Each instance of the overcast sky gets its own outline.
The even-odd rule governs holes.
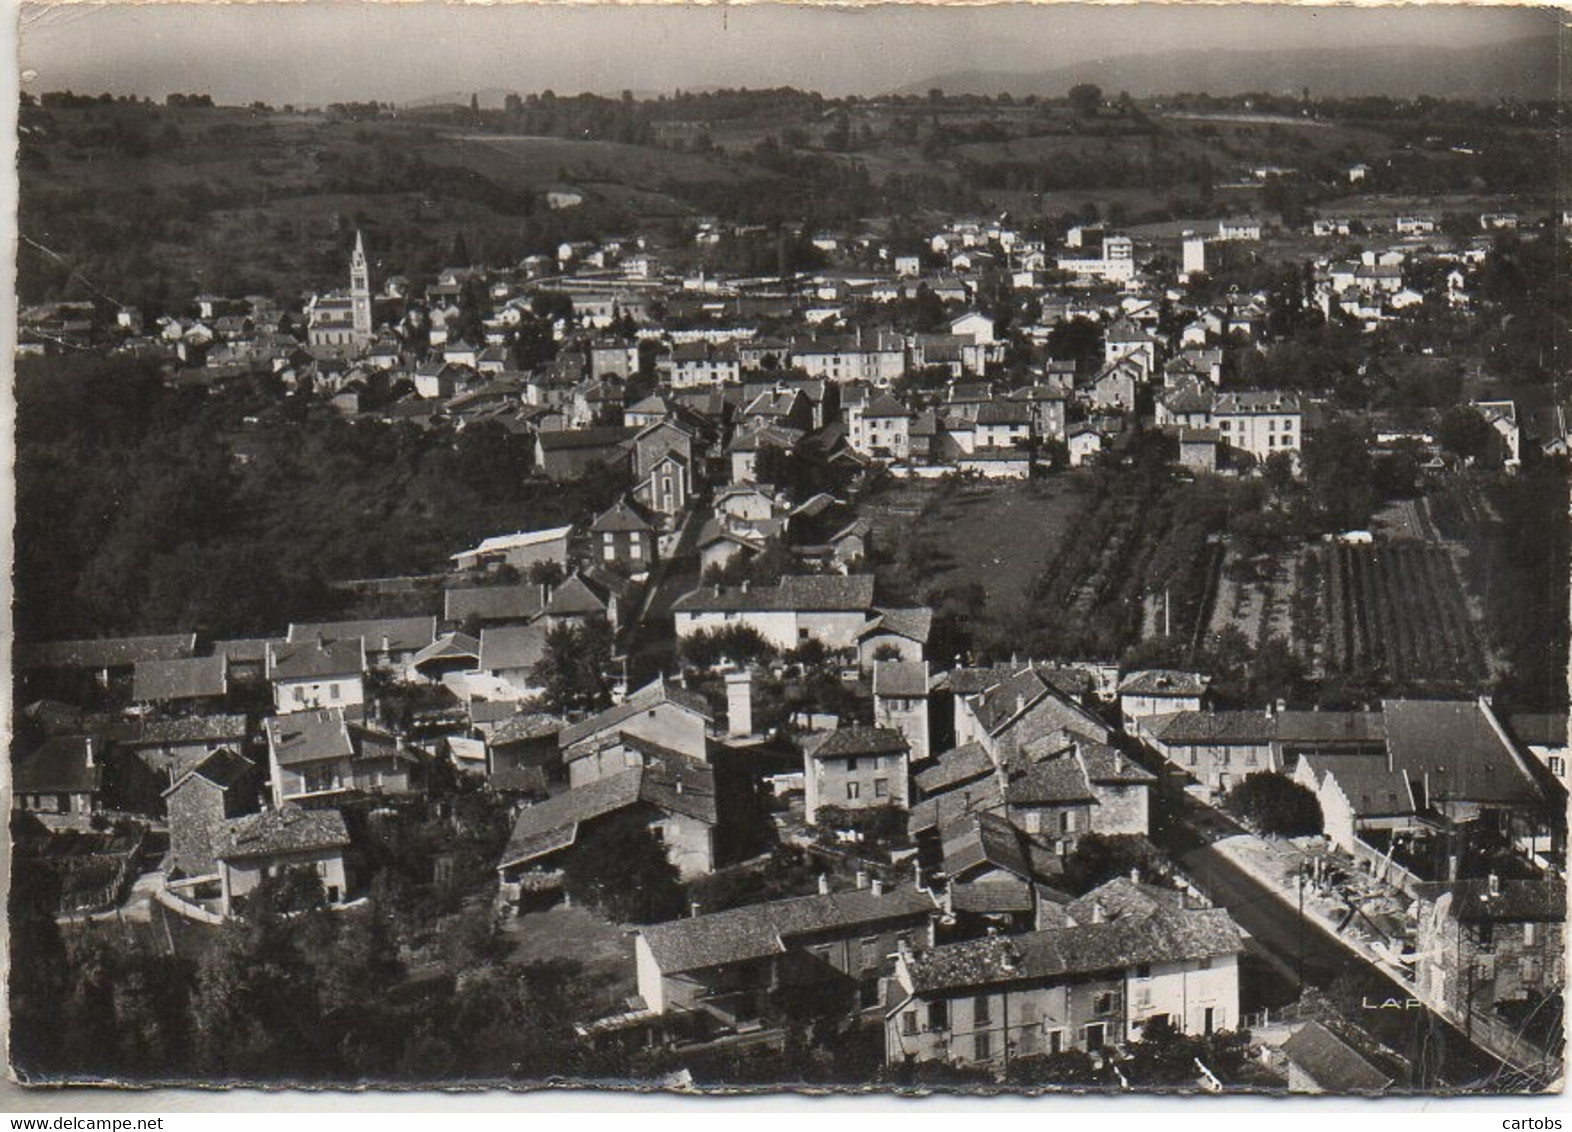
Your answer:
[[[344,100],[406,101],[450,92],[482,89],[667,92],[680,88],[790,85],[831,95],[879,93],[938,74],[973,68],[1028,72],[1094,58],[1174,48],[1335,47],[1389,43],[1460,45],[1507,41],[1544,30],[1543,12],[1413,6],[1378,10],[1242,7],[1027,5],[945,8],[890,4],[859,11],[815,9],[779,4],[719,7],[593,7],[519,3],[481,6],[306,1],[293,4],[191,4],[23,5],[20,49],[26,89],[162,96],[172,91],[211,93],[216,101],[315,104]]]

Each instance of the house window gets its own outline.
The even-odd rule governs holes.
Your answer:
[[[1529,922],[1524,924],[1524,930],[1523,941],[1526,946],[1534,946],[1537,942],[1537,924]]]
[[[856,757],[847,758],[847,771],[850,773],[855,773],[858,769],[859,761]]]
[[[874,786],[874,793],[876,798],[884,798],[888,796],[888,779],[875,779]]]
[[[850,782],[846,784],[846,794],[847,800],[852,801],[860,799],[860,784],[856,782]]]
[[[337,683],[333,683],[329,685],[329,693],[330,699],[335,700],[340,699],[340,685]]]
[[[942,1000],[928,1004],[928,1030],[945,1030],[948,1024],[947,1013],[947,1003]]]
[[[1048,1052],[1051,1054],[1057,1054],[1063,1052],[1064,1048],[1064,1030],[1055,1029],[1048,1032]]]
[[[799,641],[805,641],[809,639],[809,630],[805,627],[799,627],[798,632],[798,637]]]
[[[865,970],[876,968],[880,965],[882,957],[879,936],[862,938],[860,944],[860,969]]]
[[[987,995],[977,995],[974,1000],[973,1015],[975,1025],[987,1025],[991,1020],[991,998]]]
[[[296,704],[303,704],[306,702],[306,692],[304,688],[300,686],[296,686],[293,690],[293,697]]]
[[[1204,1012],[1203,1033],[1209,1035],[1213,1033],[1220,1020],[1217,1016],[1215,1007],[1206,1007]]]
[[[1559,756],[1550,756],[1548,759],[1548,765],[1551,773],[1559,777],[1565,776],[1565,761],[1563,757]]]
[[[902,1034],[909,1036],[918,1034],[918,1015],[915,1010],[904,1012],[902,1016]]]
[[[666,831],[663,825],[656,824],[649,827],[649,831],[652,838],[658,843],[664,844],[666,839]]]
[[[986,1031],[974,1035],[974,1059],[980,1061],[990,1060],[992,1056],[992,1035]]]
[[[1198,764],[1198,749],[1193,747],[1188,749],[1188,764],[1194,766]]]
[[[1138,965],[1135,969],[1135,977],[1139,979],[1149,979],[1151,976],[1151,967],[1149,963],[1145,963]]]
[[[1095,995],[1093,1001],[1093,1012],[1098,1015],[1108,1015],[1113,1012],[1114,996],[1111,992],[1102,992]]]

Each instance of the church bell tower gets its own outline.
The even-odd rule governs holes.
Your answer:
[[[353,337],[357,345],[369,345],[373,336],[371,294],[369,270],[361,233],[357,231],[355,248],[352,255],[350,269],[350,295],[352,303]]]

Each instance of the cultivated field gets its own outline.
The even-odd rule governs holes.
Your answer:
[[[1442,544],[1405,540],[1356,545],[1328,544],[1310,550],[1301,573],[1306,587],[1314,587],[1316,619],[1320,628],[1318,647],[1322,665],[1328,674],[1376,673],[1403,687],[1471,687],[1484,683],[1489,675],[1488,655],[1479,629],[1472,617],[1450,553]]]
[[[892,484],[862,502],[861,509],[874,525],[874,544],[895,560],[892,570],[906,575],[898,581],[931,592],[981,586],[989,616],[1008,616],[1018,611],[1045,563],[1059,551],[1067,536],[1076,530],[1091,493],[1089,482],[1077,475],[1023,484],[983,484],[961,485],[914,480]]]

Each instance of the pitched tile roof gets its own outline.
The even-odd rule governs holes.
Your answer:
[[[257,771],[257,766],[249,759],[228,748],[220,748],[196,763],[163,792],[166,797],[194,777],[201,778],[221,789],[229,789]]]
[[[296,643],[287,643],[268,647],[267,678],[272,681],[320,678],[338,676],[360,676],[365,670],[365,658],[361,641],[357,638],[352,640],[332,641],[309,639]]]
[[[545,655],[548,628],[539,621],[521,626],[489,627],[482,629],[479,644],[478,666],[481,671],[520,670],[532,669]]]
[[[446,590],[444,617],[447,621],[462,622],[472,617],[482,620],[527,620],[539,615],[543,609],[542,587],[534,584],[456,588]]]
[[[1120,695],[1193,697],[1204,694],[1210,685],[1210,678],[1199,673],[1170,670],[1151,669],[1134,671],[1124,676],[1119,685]]]
[[[929,606],[893,609],[878,609],[874,618],[857,633],[859,640],[880,632],[903,637],[924,645],[931,634],[933,611]]]
[[[1390,768],[1386,757],[1381,755],[1306,755],[1303,761],[1314,774],[1317,782],[1322,784],[1329,775],[1357,817],[1398,816],[1415,814],[1416,808],[1409,781],[1404,773]]]
[[[119,741],[129,746],[173,745],[217,741],[240,743],[247,736],[247,722],[245,714],[204,714],[162,719],[148,719],[143,721],[135,733]]]
[[[576,573],[552,589],[545,611],[546,615],[564,617],[601,615],[607,611],[606,601],[594,590],[580,574]]]
[[[222,656],[231,665],[239,663],[265,663],[268,645],[280,645],[286,643],[286,637],[268,638],[238,639],[213,642],[213,655]]]
[[[57,736],[49,739],[36,749],[13,764],[12,783],[13,794],[50,793],[78,794],[95,792],[100,785],[101,768],[91,764],[91,739],[84,736]]]
[[[188,658],[196,652],[196,638],[194,633],[169,635],[26,643],[16,645],[16,665],[20,670],[63,668],[97,669],[133,666],[140,661]]]
[[[227,691],[227,663],[223,656],[138,661],[134,669],[132,699],[139,702],[150,703],[224,696]]]
[[[875,895],[870,889],[799,897],[751,905],[647,927],[639,930],[663,975],[712,968],[785,953],[799,939],[815,935],[853,932],[891,921],[916,920],[937,910],[931,896],[914,888],[902,887]]]
[[[264,722],[273,756],[282,767],[328,759],[352,757],[354,752],[342,710],[335,708],[294,713],[270,718]]]
[[[382,651],[386,648],[395,651],[415,651],[429,644],[436,637],[436,618],[432,616],[317,623],[291,624],[288,637],[291,643],[318,639],[331,642],[355,640],[362,642],[367,653]]]
[[[593,533],[635,531],[646,532],[655,530],[657,526],[624,498],[596,518],[589,529]]]
[[[1267,745],[1276,738],[1276,722],[1270,715],[1261,711],[1186,711],[1151,716],[1144,723],[1145,730],[1164,743],[1182,745]]]
[[[462,632],[451,632],[442,635],[414,655],[412,663],[418,665],[435,660],[449,660],[478,659],[480,647],[479,640]]]
[[[1279,742],[1290,744],[1338,746],[1343,744],[1364,745],[1379,745],[1385,742],[1385,722],[1382,713],[1353,711],[1307,711],[1285,710],[1276,714],[1276,736]]]
[[[351,843],[342,813],[335,809],[305,809],[287,804],[280,808],[231,820],[226,826],[227,844],[215,855],[221,860],[231,861],[288,855],[326,849],[346,847]]]
[[[575,844],[582,824],[642,802],[667,812],[680,813],[713,826],[717,821],[712,769],[702,762],[679,755],[680,763],[667,761],[631,768],[572,789],[520,811],[498,867],[503,869],[529,863]]]
[[[875,662],[873,666],[872,689],[874,697],[885,696],[908,698],[927,697],[929,689],[928,665],[922,661],[885,660]]]
[[[856,725],[828,732],[804,742],[804,752],[813,758],[830,758],[872,756],[888,754],[905,754],[909,749],[909,741],[899,730],[863,725]]]
[[[1311,1021],[1298,1028],[1280,1048],[1291,1062],[1302,1070],[1321,1088],[1329,1092],[1344,1093],[1379,1092],[1391,1085],[1393,1080],[1367,1061],[1356,1051],[1319,1022]]]
[[[1114,922],[1090,923],[1023,934],[991,937],[943,946],[913,954],[907,962],[915,994],[951,993],[978,987],[1040,983],[1064,977],[1114,971],[1145,963],[1200,959],[1236,953],[1243,947],[1237,927],[1223,908],[1160,913]]]
[[[913,780],[921,792],[927,795],[937,794],[965,782],[974,781],[994,773],[995,767],[985,748],[976,741],[939,754],[936,762],[916,774]]]
[[[673,604],[673,612],[756,612],[761,611],[840,612],[866,611],[872,609],[874,593],[873,575],[787,575],[776,586],[702,586],[685,594]]]
[[[712,720],[708,702],[700,693],[690,691],[662,677],[639,689],[622,702],[584,720],[563,729],[559,738],[559,745],[565,748],[597,733],[615,730],[620,724],[636,715],[662,704],[673,704],[708,721]]]
[[[1005,790],[1006,801],[1012,805],[1038,806],[1042,805],[1095,804],[1096,798],[1083,767],[1072,751],[1010,770]]]
[[[551,737],[554,741],[566,724],[560,717],[546,713],[536,712],[523,712],[505,720],[493,729],[488,739],[488,744],[493,747]]]
[[[1429,799],[1512,804],[1532,804],[1543,800],[1543,793],[1511,743],[1493,727],[1485,709],[1476,701],[1387,700],[1383,703],[1388,749],[1394,767],[1412,778],[1425,777]]]

